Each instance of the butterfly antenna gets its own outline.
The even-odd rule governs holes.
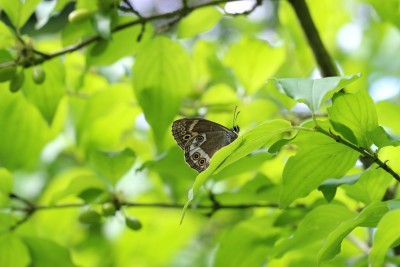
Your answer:
[[[235,106],[234,114],[233,121],[233,128],[235,125],[235,123],[240,112],[241,111],[236,112],[238,107],[239,106]]]

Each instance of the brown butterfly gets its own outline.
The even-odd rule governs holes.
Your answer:
[[[238,137],[239,127],[234,125],[232,129],[229,129],[217,123],[201,118],[183,118],[173,122],[172,129],[172,133],[177,143],[184,151],[185,160],[190,166],[192,168],[199,172],[201,172],[208,168],[211,157],[221,148],[233,142]],[[233,120],[237,117],[238,113]]]

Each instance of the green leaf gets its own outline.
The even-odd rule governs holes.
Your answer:
[[[377,267],[384,266],[385,256],[390,247],[400,238],[400,228],[398,227],[398,223],[400,220],[400,210],[392,210],[385,214],[382,218],[377,227],[377,230],[374,237],[374,242],[373,242],[371,251],[368,257],[369,262],[372,267]]]
[[[70,99],[71,109],[75,112],[74,119],[77,120],[77,137],[78,143],[88,151],[94,149],[98,149],[108,151],[120,150],[127,146],[122,145],[123,136],[133,128],[132,123],[135,119],[136,113],[130,102],[133,98],[131,87],[127,85],[113,85],[105,89],[92,94],[89,99]]]
[[[274,249],[274,255],[277,257],[281,257],[284,253],[301,248],[311,244],[325,239],[341,222],[346,221],[354,217],[355,213],[343,206],[330,204],[317,207],[309,212],[300,222],[294,235],[280,242]]]
[[[232,192],[226,192],[219,194],[215,196],[217,200],[221,203],[228,204],[237,204],[239,205],[248,203],[263,202],[276,203],[277,196],[279,195],[279,189],[278,185],[274,184],[269,178],[259,172],[256,176],[241,187],[241,188]]]
[[[200,188],[207,180],[210,176],[217,173],[226,167],[246,156],[252,152],[262,147],[272,144],[281,138],[281,134],[285,132],[289,132],[293,130],[290,122],[285,120],[273,120],[260,125],[239,137],[231,144],[217,151],[211,159],[209,167],[197,176],[192,188],[189,193],[188,201],[183,210],[183,216],[186,209],[197,193]]]
[[[288,159],[283,171],[282,180],[283,185],[280,200],[280,205],[285,207],[298,198],[305,196],[315,189],[324,181],[329,178],[339,178],[345,175],[348,170],[354,166],[358,158],[358,153],[328,137],[316,132],[300,132],[293,143],[298,145],[300,151],[294,156]]]
[[[64,48],[65,47],[81,42],[85,38],[83,37],[93,35],[96,33],[95,32],[88,20],[87,22],[79,23],[68,23],[63,29],[61,35],[61,42]]]
[[[0,231],[3,231],[3,234],[7,232],[9,229],[17,224],[20,219],[9,211],[4,211],[6,210],[2,209],[0,211]],[[1,243],[0,245],[1,247]],[[0,260],[1,262],[1,258]]]
[[[390,134],[388,134],[382,126],[378,126],[372,131],[368,133],[367,132],[367,137],[379,148],[381,148],[387,146],[396,146],[400,145],[400,141],[399,138],[392,137]]]
[[[65,94],[65,74],[63,65],[61,61],[57,59],[45,62],[42,66],[45,73],[46,73],[46,77],[45,81],[41,84],[36,84],[32,76],[32,69],[26,69],[25,72],[26,79],[22,88],[23,93],[28,100],[38,108],[42,115],[49,124],[51,124],[56,113],[59,104],[61,100]]]
[[[207,90],[202,96],[201,102],[205,105],[232,105],[232,103],[239,103],[239,101],[238,97],[236,93],[232,88],[225,84],[221,83],[210,86]]]
[[[10,198],[9,199],[9,195],[12,191],[13,189],[13,177],[11,173],[6,169],[4,168],[0,168],[0,205],[2,205],[8,202]]]
[[[257,152],[249,154],[249,155],[244,157],[237,161],[236,160],[235,166],[231,166],[230,168],[225,168],[214,175],[213,178],[216,180],[224,179],[228,178],[242,174],[246,172],[253,172],[258,171],[260,166],[268,160],[272,159],[274,156],[271,154],[264,151],[257,151]]]
[[[393,120],[393,118],[400,117],[400,104],[387,101],[382,101],[377,103],[376,104],[376,108],[379,120],[379,124],[389,128],[396,133],[400,133],[400,124],[395,120]]]
[[[12,94],[5,90],[0,90],[0,123],[1,127],[0,136],[0,164],[12,171],[20,168],[28,169],[32,168],[37,163],[41,151],[47,140],[49,134],[49,130],[44,120],[37,110],[29,103],[25,99],[20,93],[16,93]]]
[[[366,3],[368,3],[373,6],[373,7],[378,14],[382,20],[390,22],[398,28],[400,28],[400,19],[399,17],[400,13],[399,4],[398,0],[389,0],[385,1],[373,0],[365,0]]]
[[[181,199],[185,200],[187,189],[192,185],[197,173],[185,162],[182,150],[176,145],[166,152],[161,155],[157,160],[149,161],[145,162],[138,171],[142,169],[146,168],[157,173],[161,178],[164,183],[167,184],[171,194],[175,199]],[[175,168],[171,168],[172,165]]]
[[[334,129],[349,141],[365,148],[369,148],[373,142],[369,137],[369,133],[374,131],[378,126],[377,114],[375,108],[373,100],[365,90],[360,90],[357,94],[352,94],[338,93],[333,99],[332,107],[328,109],[328,115]]]
[[[32,266],[45,267],[51,267],[55,266],[64,267],[76,267],[77,265],[73,264],[70,253],[65,247],[61,246],[53,241],[48,239],[37,237],[24,237],[22,238],[24,242],[28,248],[32,261]]]
[[[280,231],[272,226],[270,221],[270,217],[263,217],[259,218],[253,218],[242,222],[235,226],[234,228],[227,232],[221,240],[215,255],[215,259],[213,267],[218,267],[233,266],[237,267],[256,266],[262,266],[271,250],[276,240],[278,239]],[[268,231],[264,230],[268,227]]]
[[[5,23],[1,21],[0,24],[0,49],[7,49],[14,45],[16,38],[12,31],[11,30]]]
[[[165,135],[180,107],[183,97],[187,95],[191,88],[190,67],[190,63],[188,54],[180,44],[165,37],[160,36],[155,38],[140,50],[138,54],[133,68],[134,84],[134,89],[138,100],[144,112],[146,119],[152,128],[157,146],[161,148],[163,144]]]
[[[6,194],[11,193],[13,188],[13,179],[12,175],[8,170],[4,168],[0,168],[0,192]]]
[[[225,84],[232,88],[236,87],[233,75],[222,63],[218,55],[220,50],[220,49],[217,43],[213,41],[208,41],[201,39],[196,41],[192,50],[192,58],[193,66],[192,71],[193,75],[193,79],[200,88],[204,87],[208,87],[208,83],[217,84]]]
[[[138,25],[131,27],[129,27],[123,30],[112,33],[112,37],[105,45],[101,44],[100,46],[103,46],[100,52],[94,50],[99,50],[98,42],[89,47],[86,57],[88,65],[109,65],[122,58],[128,56],[130,56],[138,51],[142,46],[147,47],[148,41],[154,34],[154,30],[151,24],[146,24],[146,28],[140,41],[136,40],[142,31],[142,26]],[[119,24],[127,23],[133,19],[130,17],[119,17]],[[77,30],[72,29],[73,32],[69,32],[68,36],[75,36],[74,34]],[[81,29],[77,29],[78,31]]]
[[[86,169],[72,169],[67,172],[63,173],[71,179],[69,184],[63,187],[61,191],[53,193],[51,203],[56,203],[66,197],[71,196],[76,196],[84,194],[92,190],[100,190],[104,192],[107,188],[105,183],[91,172]]]
[[[329,179],[323,182],[318,188],[324,195],[325,199],[329,202],[333,199],[336,193],[337,188],[342,185],[351,185],[355,183],[356,183],[360,176],[361,175],[352,175],[350,176],[346,176],[342,178],[338,179]]]
[[[343,188],[349,196],[353,198],[366,204],[369,204],[373,202],[382,200],[388,187],[394,178],[388,173],[382,169],[377,169],[377,164],[373,164],[368,170],[363,173],[357,182],[353,185],[344,185]]]
[[[32,14],[34,11],[36,7],[41,1],[42,0],[32,0],[18,1],[0,0],[0,6],[2,10],[6,13],[7,13],[8,17],[12,23],[16,28],[21,28],[26,22]]]
[[[358,215],[352,219],[342,223],[328,235],[327,239],[322,248],[318,254],[318,262],[326,261],[331,259],[340,252],[340,246],[343,239],[354,230],[357,226],[370,227],[375,227],[378,223],[382,216],[389,210],[388,203],[382,202],[377,202],[368,206]]]
[[[222,18],[223,14],[219,10],[212,6],[204,8],[195,10],[189,15],[181,20],[178,26],[178,38],[190,38],[207,31],[214,27],[215,24]]]
[[[317,112],[325,100],[327,100],[334,92],[339,90],[350,83],[358,79],[361,75],[349,75],[341,77],[329,77],[320,79],[290,78],[278,79],[277,82],[282,88],[288,96],[299,102],[301,102],[307,105],[313,113]]]
[[[285,58],[285,51],[283,47],[271,47],[267,42],[257,39],[244,37],[246,38],[241,39],[239,43],[232,45],[229,49],[224,59],[224,62],[226,66],[231,68],[248,93],[253,93],[262,87],[268,78],[275,74],[275,73],[283,62]]]
[[[134,151],[129,148],[127,148],[121,151],[115,152],[98,151],[98,150],[93,151],[90,155],[90,160],[95,170],[103,177],[109,181],[114,185],[118,182],[121,177],[131,169],[136,158]]]
[[[31,259],[27,248],[20,238],[12,234],[7,233],[5,234],[3,233],[0,237],[0,266],[25,267],[31,263]]]

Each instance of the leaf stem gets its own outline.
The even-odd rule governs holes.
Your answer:
[[[400,175],[398,174],[384,162],[375,154],[377,153],[369,152],[372,150],[359,147],[345,140],[340,136],[336,134],[329,130],[330,131],[328,131],[324,129],[319,126],[315,126],[315,131],[319,132],[333,139],[337,142],[349,147],[350,148],[358,152],[362,155],[374,161],[378,166],[378,168],[381,168],[387,172],[392,176],[398,181],[400,182]]]

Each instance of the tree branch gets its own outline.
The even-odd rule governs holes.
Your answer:
[[[387,162],[382,162],[375,153],[371,153],[367,150],[363,148],[357,146],[345,140],[340,136],[335,134],[331,131],[327,131],[319,126],[316,126],[315,129],[316,131],[321,133],[333,139],[337,142],[349,147],[350,148],[358,152],[363,156],[370,159],[378,165],[378,168],[381,168],[387,172],[392,176],[398,181],[400,182],[400,175],[398,174],[385,163]]]
[[[306,3],[305,0],[288,0],[292,6],[295,12],[302,27],[304,33],[312,50],[315,59],[319,67],[323,77],[338,76],[339,73],[336,67],[333,63],[333,61],[331,57],[327,51],[321,39],[317,29],[311,17],[311,15]]]
[[[15,230],[29,219],[35,212],[43,210],[59,209],[72,208],[77,208],[84,207],[88,205],[87,203],[71,203],[52,205],[37,205],[13,193],[9,193],[9,197],[20,201],[25,204],[25,207],[11,207],[10,209],[13,211],[20,211],[25,212],[25,215],[13,225],[5,229],[0,230],[0,234]],[[278,205],[273,203],[259,203],[237,204],[222,204],[218,202],[217,206],[213,200],[211,204],[205,204],[193,205],[189,207],[193,210],[212,210],[206,214],[210,215],[214,213],[219,210],[228,209],[235,210],[255,208],[278,208]],[[118,207],[122,207],[123,206],[127,207],[142,208],[155,208],[178,209],[182,209],[184,206],[184,204],[176,203],[161,203],[163,202],[146,203],[128,202],[122,201],[117,203]],[[98,205],[105,204],[103,203],[98,203]]]
[[[213,6],[229,2],[242,1],[240,0],[216,0],[192,6],[184,5],[180,8],[174,11],[166,13],[145,17],[141,16],[130,4],[125,11],[135,13],[138,17],[138,18],[130,22],[116,26],[116,27],[110,31],[114,33],[139,24],[145,25],[147,23],[156,20],[172,18],[177,18],[174,20],[174,24],[195,10],[198,9],[210,6]],[[35,59],[30,62],[25,63],[24,67],[28,67],[40,64],[46,61],[59,56],[76,51],[93,43],[102,39],[101,35],[95,35],[85,40],[80,43],[73,45],[52,53],[44,53],[37,50],[34,50],[36,54],[42,56]],[[12,61],[8,62],[0,63],[0,68],[11,67],[19,65],[20,63],[16,61]],[[139,40],[144,30],[144,25],[141,34],[139,34],[138,38]],[[258,6],[258,0],[252,11]]]

